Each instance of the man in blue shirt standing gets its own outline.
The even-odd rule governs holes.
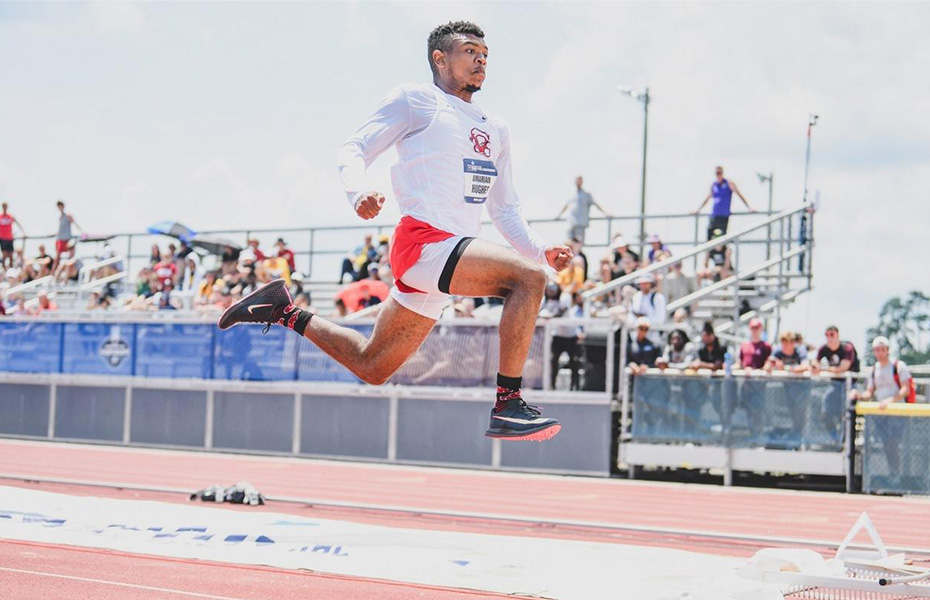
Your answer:
[[[750,212],[756,212],[741,193],[735,183],[724,178],[722,166],[716,166],[716,180],[712,185],[709,193],[700,206],[700,207],[691,214],[698,214],[708,201],[713,198],[712,214],[708,230],[708,240],[712,239],[714,230],[719,229],[725,234],[727,230],[728,222],[731,212],[731,203],[732,193],[735,192],[744,203]]]

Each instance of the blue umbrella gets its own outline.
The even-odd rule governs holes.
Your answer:
[[[160,234],[170,236],[189,243],[197,233],[181,223],[173,221],[161,221],[147,228],[147,233],[154,234]]]

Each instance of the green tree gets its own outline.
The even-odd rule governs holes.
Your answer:
[[[869,341],[879,335],[887,336],[896,349],[898,355],[907,365],[930,364],[930,297],[919,291],[911,291],[905,298],[894,297],[885,302],[879,314],[879,323],[867,331]]]

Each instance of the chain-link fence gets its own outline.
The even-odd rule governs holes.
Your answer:
[[[930,411],[924,410],[927,406],[911,405],[885,410],[868,407],[858,409],[864,414],[863,463],[863,491],[870,493],[930,494]]]
[[[757,447],[777,449],[839,451],[843,450],[843,430],[845,406],[845,382],[841,380],[800,378],[648,374],[633,377],[632,439],[639,442],[662,443],[688,443],[732,447]]]

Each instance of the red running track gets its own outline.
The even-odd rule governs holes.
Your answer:
[[[268,496],[312,499],[321,502],[372,504],[408,509],[480,513],[490,516],[517,516],[543,520],[582,521],[679,530],[697,530],[727,534],[841,541],[860,513],[867,510],[887,545],[930,549],[930,499],[889,497],[651,482],[326,461],[284,457],[266,457],[0,440],[0,476],[8,475],[118,483],[195,490],[212,485],[247,480]]]
[[[271,511],[405,527],[544,537],[659,546],[746,557],[760,547],[784,544],[713,539],[693,532],[832,541],[837,544],[862,511],[868,511],[887,545],[930,549],[930,500],[738,488],[356,463],[4,440],[0,442],[0,477],[55,479],[195,490],[212,485],[248,480],[268,496],[415,509],[399,513],[271,502]],[[229,598],[233,599],[364,598],[391,600],[426,598],[466,600],[503,597],[493,594],[267,568],[170,559],[85,549],[4,541],[0,545],[0,598],[34,599],[79,598]],[[176,494],[43,484],[38,488],[65,493],[186,502]],[[592,522],[647,529],[632,531],[498,521],[494,517],[521,517],[545,521]],[[417,514],[415,510],[471,513],[472,517],[441,517]],[[680,532],[651,532],[647,528],[664,528]],[[0,485],[29,485],[6,479]]]
[[[288,600],[310,598],[314,600],[340,600],[362,598],[373,600],[403,600],[414,599],[447,600],[496,600],[515,596],[436,587],[246,565],[239,565],[138,555],[86,548],[79,548],[3,540],[0,544],[0,597],[11,600],[123,600],[175,600],[196,599],[219,600]]]

